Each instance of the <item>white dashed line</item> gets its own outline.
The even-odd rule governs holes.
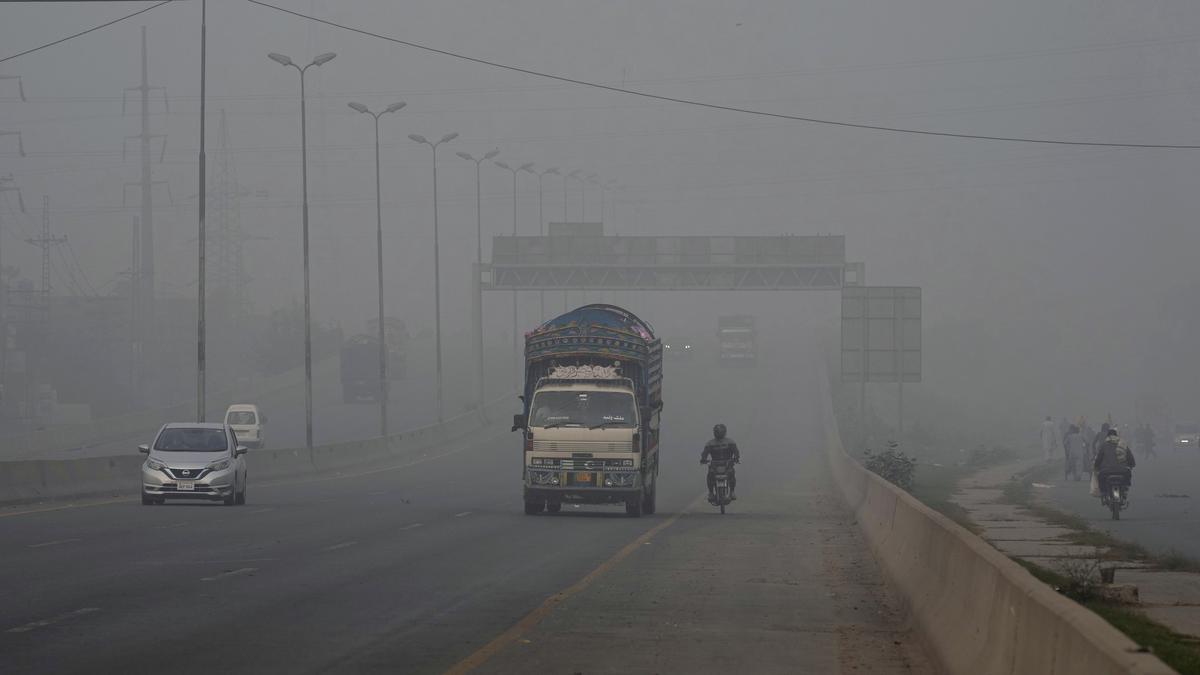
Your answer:
[[[209,582],[219,580],[226,578],[250,573],[255,571],[259,568],[249,567],[227,571],[208,577],[201,578],[200,581],[205,582]]]
[[[455,513],[455,517],[464,517],[469,515],[473,512],[467,511],[466,511],[456,514]]]
[[[254,514],[269,512],[274,510],[274,507],[268,507],[247,512],[247,515]]]
[[[27,545],[28,548],[39,548],[52,546],[72,542],[80,541],[80,538],[70,538],[59,540]]]
[[[344,542],[327,547],[322,550],[326,551],[332,551],[346,548],[355,545],[359,542],[356,541],[347,541],[349,542]]]
[[[156,529],[170,529],[182,527],[188,524],[185,522],[181,522],[179,523],[170,524],[166,525],[156,526]]]
[[[23,625],[8,629],[7,633],[23,633],[81,616],[99,611],[99,608],[91,607],[76,610],[48,619],[31,622]]]
[[[422,527],[424,523],[414,523],[400,528],[400,531],[405,531]]]

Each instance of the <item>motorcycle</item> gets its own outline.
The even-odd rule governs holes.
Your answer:
[[[709,500],[711,504],[720,508],[720,513],[725,514],[726,506],[732,502],[730,482],[730,474],[732,470],[733,460],[713,460],[709,470],[714,479],[714,488]]]
[[[1121,511],[1128,507],[1128,495],[1129,483],[1126,477],[1118,475],[1111,475],[1106,477],[1106,483],[1102,486],[1100,496],[1102,505],[1110,509],[1113,520],[1119,520]]]

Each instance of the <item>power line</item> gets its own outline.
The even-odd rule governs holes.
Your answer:
[[[1069,146],[1160,149],[1200,149],[1200,145],[1123,142],[1085,141],[959,133],[903,128],[800,116],[712,103],[662,95],[568,77],[474,57],[353,27],[281,7],[259,0],[246,0],[247,2],[313,22],[413,48],[469,62],[523,74],[611,92],[703,108],[846,128],[936,137]]]
[[[150,11],[156,8],[174,1],[175,0],[163,0],[153,5],[93,27],[59,39],[21,52],[0,58],[1,63],[21,57],[68,41],[73,39],[110,26]]]

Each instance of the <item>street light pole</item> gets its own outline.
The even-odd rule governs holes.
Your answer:
[[[385,324],[383,261],[383,245],[381,203],[381,180],[379,130],[379,119],[381,115],[396,112],[405,107],[405,102],[396,102],[376,114],[360,103],[352,102],[347,105],[357,112],[372,116],[374,123],[375,145],[377,220],[377,252],[378,298],[379,384],[380,423],[380,437],[388,437],[389,386],[387,368],[387,350]]]
[[[198,166],[199,193],[198,204],[198,280],[197,349],[197,422],[204,422],[206,415],[206,227],[206,157],[205,150],[206,136],[205,132],[206,82],[206,0],[201,0],[201,29],[200,124]]]
[[[303,286],[304,308],[306,423],[306,447],[311,449],[313,444],[312,357],[311,332],[309,217],[307,173],[306,115],[305,96],[305,74],[309,67],[323,65],[336,57],[336,53],[328,52],[315,57],[308,65],[301,67],[282,54],[274,53],[268,54],[268,58],[282,65],[293,67],[298,71],[300,78],[300,100],[302,143],[302,197]]]
[[[479,277],[482,267],[481,190],[480,167],[483,161],[491,160],[499,154],[499,149],[493,149],[478,159],[466,152],[455,153],[461,158],[474,162],[476,166],[477,208],[477,254],[475,276],[472,284],[477,288],[480,281]],[[481,306],[482,298],[478,297],[476,301],[475,336],[478,405],[482,409],[484,402],[484,379],[485,375],[483,341],[483,328],[481,314],[482,310]],[[476,295],[480,295],[481,291],[476,290]]]
[[[435,290],[435,321],[436,365],[436,391],[438,418],[440,424],[444,418],[444,394],[442,360],[440,285],[440,255],[438,213],[437,174],[437,147],[458,137],[458,133],[449,133],[436,142],[430,142],[423,136],[416,134],[409,134],[409,139],[428,146],[432,149],[433,169],[434,244]]]
[[[530,169],[530,172],[537,176],[538,180],[539,208],[539,233],[541,237],[546,237],[546,224],[543,213],[544,209],[543,188],[543,180],[546,175],[559,175],[559,170],[555,167],[543,170],[539,172]],[[540,313],[539,320],[545,320],[545,301],[544,290],[539,290]],[[547,255],[550,252],[547,246]]]
[[[521,355],[518,337],[518,317],[517,292],[514,288],[512,296],[513,340],[514,357],[516,366],[514,370],[514,386],[520,387],[520,379],[521,367],[519,363]],[[513,228],[512,235],[515,239],[517,232],[517,206],[518,202],[517,175],[520,171],[532,171],[533,163],[527,163],[519,167],[513,167],[502,161],[497,161],[495,165],[510,172],[513,179]]]

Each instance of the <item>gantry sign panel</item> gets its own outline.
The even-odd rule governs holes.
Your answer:
[[[865,377],[867,382],[920,382],[922,378],[921,291],[920,287],[889,287],[847,286],[842,289],[841,374],[842,382],[863,382]]]
[[[498,237],[493,240],[493,261],[483,280],[487,290],[834,290],[842,288],[845,271],[845,239],[840,236],[723,237],[548,236],[544,237]]]

